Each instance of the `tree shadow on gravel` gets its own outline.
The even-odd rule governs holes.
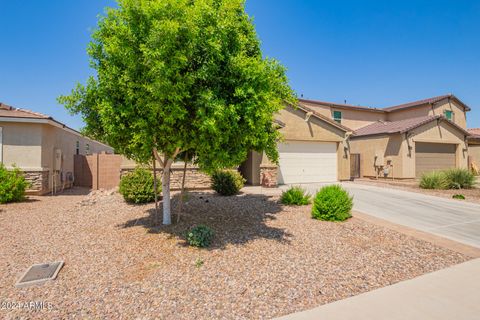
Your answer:
[[[270,196],[251,194],[241,194],[236,196],[224,197],[205,192],[189,192],[184,207],[183,213],[180,218],[180,222],[176,224],[179,199],[179,194],[175,195],[172,200],[172,225],[168,226],[162,225],[162,206],[160,202],[158,224],[156,218],[154,208],[146,211],[146,216],[123,223],[119,227],[126,228],[142,226],[147,229],[147,232],[157,234],[162,233],[182,239],[179,243],[180,246],[187,246],[184,233],[192,227],[200,224],[205,225],[213,229],[215,233],[215,239],[209,249],[224,249],[228,244],[241,245],[256,239],[266,239],[289,243],[288,239],[291,235],[281,228],[269,226],[267,222],[276,219],[275,215],[283,210],[278,201],[272,200]]]

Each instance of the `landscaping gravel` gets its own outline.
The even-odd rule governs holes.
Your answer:
[[[33,197],[27,202],[0,206],[0,304],[0,318],[69,319],[265,319],[300,311],[418,276],[468,260],[465,256],[372,224],[353,218],[344,223],[321,222],[310,218],[311,207],[284,207],[278,203],[278,197],[247,194],[230,197],[220,197],[208,192],[190,194],[180,223],[169,227],[154,227],[153,205],[127,205],[115,192],[99,192],[89,195],[83,189],[73,189],[61,195],[50,197]],[[19,276],[33,263],[66,261],[57,279],[42,286],[18,289],[14,285]],[[196,224],[204,224],[214,229],[216,234],[213,246],[208,249],[199,249],[186,246],[183,237],[185,230]],[[8,310],[3,305],[40,300],[50,307],[35,311],[15,308]]]

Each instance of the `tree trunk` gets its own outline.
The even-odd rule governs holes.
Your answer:
[[[163,205],[163,224],[166,225],[170,225],[171,223],[171,210],[170,187],[170,171],[171,165],[173,161],[170,158],[169,160],[165,161],[165,165],[163,169],[162,180]]]
[[[163,206],[163,225],[171,225],[171,210],[170,187],[170,169],[173,162],[175,158],[178,154],[180,152],[180,148],[176,148],[175,153],[169,158],[166,154],[164,160],[162,160],[156,148],[154,148],[153,153],[155,157],[159,162],[163,168],[162,179]]]

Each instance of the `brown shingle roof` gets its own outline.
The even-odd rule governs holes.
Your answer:
[[[0,102],[0,117],[7,117],[22,118],[26,118],[47,119],[52,119],[52,118],[46,115],[28,110],[24,109],[14,108],[8,105],[4,104]]]
[[[430,116],[426,116],[396,121],[379,121],[361,128],[355,131],[353,136],[356,137],[385,134],[404,133],[428,123],[435,120],[440,119],[443,121],[446,121],[461,131],[466,135],[469,135],[469,133],[451,121],[447,119],[442,115],[434,115]]]

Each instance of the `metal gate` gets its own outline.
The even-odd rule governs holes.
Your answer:
[[[360,154],[350,154],[350,173],[351,179],[359,178],[361,177],[360,170]]]

